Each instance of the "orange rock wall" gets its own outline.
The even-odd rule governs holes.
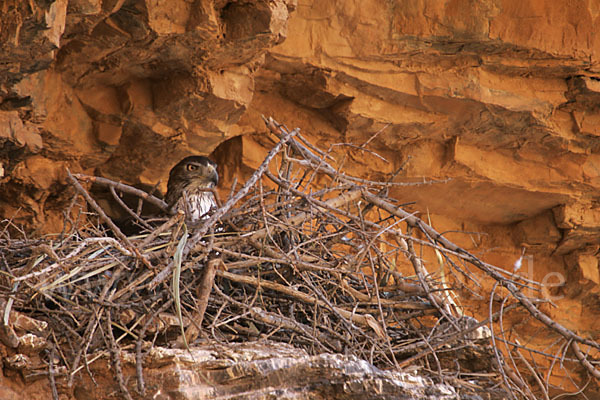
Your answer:
[[[159,188],[164,191],[169,168],[186,154],[211,154],[220,164],[225,189],[237,175],[240,181],[261,162],[269,142],[260,115],[271,116],[290,127],[299,127],[308,139],[324,148],[343,142],[360,145],[370,140],[367,152],[341,146],[331,147],[335,156],[345,157],[347,172],[380,180],[402,167],[398,179],[407,183],[434,179],[438,183],[394,188],[393,195],[430,213],[434,227],[489,262],[510,269],[525,245],[529,278],[541,280],[550,273],[560,273],[565,283],[551,292],[562,297],[560,311],[548,311],[566,326],[598,339],[598,272],[600,159],[600,2],[583,0],[392,0],[384,2],[369,0],[318,1],[312,0],[169,0],[75,0],[35,1],[5,0],[0,7],[0,43],[3,62],[0,66],[0,216],[39,233],[60,230],[62,213],[71,197],[65,186],[65,167],[148,187],[160,182]]]
[[[549,293],[561,297],[561,310],[551,309],[547,311],[566,326],[597,338],[600,326],[589,310],[598,308],[598,253],[600,218],[597,195],[600,175],[599,137],[596,121],[600,122],[599,43],[598,35],[600,6],[588,2],[522,1],[393,1],[384,3],[367,1],[322,2],[301,0],[290,20],[288,38],[269,52],[264,66],[258,71],[256,89],[251,107],[238,123],[242,132],[261,131],[258,114],[272,115],[290,126],[300,126],[305,134],[324,148],[341,141],[361,145],[374,136],[368,147],[386,160],[348,148],[334,148],[351,173],[380,179],[404,166],[399,176],[406,182],[438,179],[441,183],[396,188],[392,193],[403,201],[416,201],[415,209],[429,212],[436,229],[449,232],[448,237],[494,264],[510,270],[526,246],[526,276],[549,284]],[[249,166],[256,166],[260,159],[246,153],[255,153],[255,138],[243,137],[244,159]]]

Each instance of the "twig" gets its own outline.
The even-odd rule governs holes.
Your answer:
[[[118,345],[115,340],[112,330],[112,323],[110,313],[106,313],[106,332],[108,337],[110,353],[111,353],[112,362],[115,372],[120,390],[125,399],[129,400],[133,400],[126,386],[121,364],[120,349]]]
[[[125,193],[131,194],[136,196],[161,209],[162,211],[167,212],[168,210],[168,205],[162,200],[144,191],[128,185],[110,180],[110,179],[82,174],[73,174],[74,177],[80,180],[83,180],[105,186],[111,187]]]
[[[136,367],[137,385],[138,393],[143,396],[145,395],[145,382],[143,376],[143,368],[142,345],[144,340],[145,333],[149,325],[153,322],[155,318],[159,313],[163,312],[167,309],[172,305],[174,301],[173,299],[169,299],[157,310],[150,315],[148,317],[140,330],[138,334],[138,338],[136,342]]]
[[[579,345],[576,341],[571,341],[571,347],[575,355],[580,362],[588,371],[595,379],[600,379],[600,372],[588,361],[586,356],[582,352]]]
[[[27,281],[42,275],[48,274],[61,267],[63,263],[72,259],[84,249],[91,244],[98,244],[107,243],[112,246],[113,246],[126,256],[131,256],[132,254],[129,250],[125,249],[116,239],[108,237],[98,237],[94,238],[87,238],[79,244],[77,248],[67,255],[62,261],[56,262],[39,271],[33,272],[26,275],[14,278],[14,282]]]
[[[237,282],[249,284],[258,287],[262,287],[277,291],[293,297],[308,304],[317,305],[321,307],[328,307],[326,303],[311,296],[285,286],[266,281],[260,281],[252,277],[238,275],[223,271],[216,271],[217,276]],[[338,307],[330,306],[344,318],[348,319],[363,326],[372,327],[377,333],[381,333],[380,327],[377,331],[377,324],[371,315],[362,315],[353,313]]]
[[[140,224],[146,228],[147,229],[152,229],[152,227],[147,223],[138,215],[125,204],[121,199],[116,192],[114,187],[110,186],[109,188],[112,196],[126,212]]]
[[[48,375],[52,393],[53,400],[59,400],[58,390],[57,389],[55,377],[55,368],[54,361],[56,357],[56,348],[54,343],[50,344],[50,349],[48,367]]]
[[[67,168],[67,175],[72,184],[98,214],[103,221],[108,225],[118,238],[123,241],[126,245],[136,256],[143,263],[149,268],[153,268],[149,261],[142,256],[139,251],[121,231],[105,213],[102,209],[89,194],[73,176]]]
[[[185,334],[187,342],[190,343],[197,338],[201,328],[205,312],[208,305],[209,297],[212,289],[217,268],[218,265],[223,265],[222,259],[218,258],[208,262],[203,272],[201,283],[196,290],[196,309],[192,315],[191,319],[191,323],[186,330]]]

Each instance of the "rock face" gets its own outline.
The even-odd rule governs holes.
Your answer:
[[[467,393],[462,397],[451,385],[435,383],[430,379],[421,377],[414,372],[383,371],[356,357],[326,354],[311,357],[305,352],[290,345],[265,341],[260,343],[224,345],[212,344],[198,345],[191,351],[174,349],[154,348],[144,357],[143,395],[135,369],[135,354],[124,352],[120,354],[128,393],[135,399],[168,399],[195,400],[219,398],[253,400],[279,399],[294,400],[334,399],[338,400],[353,399],[376,400],[384,399],[405,400],[444,400],[488,398],[491,393],[475,390],[462,389]],[[90,371],[94,376],[95,381],[90,380],[88,375],[82,375],[75,380],[70,398],[77,400],[125,398],[113,378],[109,360],[104,357],[90,365]],[[50,392],[47,381],[32,377],[25,393],[28,398],[45,399]],[[11,385],[11,380],[0,377],[2,399],[17,399],[20,395]],[[57,386],[63,391],[68,385],[60,378]],[[490,397],[500,399],[503,391],[499,390]],[[9,378],[17,374],[12,369]]]
[[[266,341],[261,343],[221,346],[216,344],[196,347],[190,354],[185,350],[154,349],[146,358],[149,368],[144,378],[146,386],[145,398],[169,398],[186,400],[222,398],[259,400],[276,398],[293,400],[316,399],[346,399],[451,400],[457,399],[457,392],[449,385],[434,383],[429,379],[407,372],[382,371],[363,361],[351,356],[331,355],[310,356],[301,350],[290,346]],[[84,394],[95,390],[100,398],[109,398],[118,388],[108,384],[98,391],[92,381],[83,377],[74,387],[75,399],[86,399]],[[102,364],[93,372],[98,375],[107,375],[106,364]],[[135,377],[131,372],[130,383],[130,392],[135,393]],[[123,354],[123,358],[133,364],[135,360],[133,354]]]
[[[4,0],[0,17],[0,216],[39,233],[60,231],[71,193],[65,189],[65,168],[97,174],[132,184],[154,186],[160,179],[163,193],[169,168],[186,154],[211,154],[221,164],[225,188],[235,174],[243,177],[260,162],[267,142],[260,115],[271,115],[291,127],[300,127],[307,138],[325,148],[337,143],[366,144],[369,152],[346,146],[332,146],[333,153],[346,156],[349,173],[378,178],[402,168],[397,179],[408,182],[426,179],[442,181],[431,185],[400,187],[391,193],[404,201],[415,201],[417,209],[428,210],[438,230],[472,233],[449,233],[453,240],[473,252],[495,249],[483,255],[486,261],[510,268],[525,246],[529,261],[525,273],[537,281],[556,273],[564,280],[551,294],[561,296],[561,308],[549,312],[570,328],[595,338],[600,330],[598,250],[600,243],[600,35],[600,8],[595,2],[542,0],[348,0],[338,1],[292,0],[126,0],[72,0],[38,1]]]
[[[0,118],[3,172],[2,215],[41,231],[56,231],[58,219],[51,219],[67,196],[62,195],[64,168],[88,171],[132,183],[152,185],[164,178],[172,163],[188,153],[208,154],[231,137],[242,137],[242,158],[221,154],[221,163],[253,167],[261,152],[248,133],[261,132],[257,114],[276,114],[289,125],[297,125],[317,141],[363,143],[371,138],[370,147],[387,161],[352,151],[346,152],[366,175],[391,173],[410,158],[401,174],[406,178],[453,178],[448,182],[421,189],[399,190],[397,194],[427,205],[432,211],[458,220],[489,224],[514,224],[553,211],[561,237],[521,238],[529,246],[560,243],[560,255],[597,242],[596,207],[600,151],[598,62],[599,38],[594,35],[598,10],[583,1],[568,6],[551,1],[439,1],[345,2],[319,4],[308,1],[204,1],[190,2],[59,0],[51,2],[6,1],[2,18],[3,67]]]
[[[0,77],[0,133],[3,174],[0,208],[2,216],[41,232],[60,230],[60,210],[68,199],[64,192],[64,169],[86,170],[125,181],[152,185],[165,176],[174,161],[189,153],[207,154],[232,134],[232,129],[253,100],[254,75],[264,62],[266,51],[285,38],[289,16],[296,4],[284,0],[247,2],[207,1],[113,1],[63,0],[43,2],[23,2],[18,0],[3,2],[0,19],[3,61]]]

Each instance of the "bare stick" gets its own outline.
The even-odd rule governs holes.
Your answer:
[[[206,309],[208,305],[209,297],[212,289],[217,268],[218,265],[223,265],[223,262],[219,257],[208,262],[203,272],[202,280],[196,290],[196,309],[190,319],[192,323],[188,327],[185,332],[187,343],[190,343],[196,339],[200,331]]]
[[[276,283],[265,281],[261,281],[253,277],[238,275],[223,271],[218,271],[215,273],[219,276],[233,281],[246,283],[258,287],[264,287],[270,289],[275,290],[298,299],[309,304],[316,305],[327,308],[329,307],[324,301],[290,288]],[[381,328],[374,318],[369,314],[364,315],[353,313],[338,307],[332,306],[332,308],[344,318],[351,320],[353,322],[363,326],[371,327],[381,338],[383,334]]]
[[[112,360],[112,362],[119,387],[122,394],[127,400],[133,400],[128,390],[123,376],[120,353],[120,348],[115,340],[112,330],[112,323],[110,315],[110,312],[106,312],[106,330],[108,338],[108,342]]]
[[[54,343],[51,343],[50,348],[49,360],[48,365],[48,374],[51,388],[52,392],[52,396],[53,400],[59,400],[58,390],[57,389],[55,377],[55,369],[54,360],[56,356],[56,347]]]
[[[168,205],[162,200],[144,191],[128,185],[105,178],[93,176],[82,174],[72,174],[75,178],[104,186],[112,187],[122,192],[131,194],[143,199],[149,203],[154,205],[159,208],[165,212],[168,210]]]
[[[136,256],[139,259],[149,268],[153,268],[149,261],[141,255],[139,251],[121,231],[107,215],[97,203],[73,176],[67,168],[68,178],[77,190],[86,200],[91,207],[97,212],[100,217],[113,231],[117,237],[123,241],[127,246]]]
[[[600,379],[600,371],[593,366],[587,359],[587,358],[582,352],[577,342],[573,341],[572,343],[571,341],[571,346],[576,356],[580,362],[590,373],[594,378],[599,379]]]
[[[147,223],[137,214],[127,206],[124,202],[118,195],[115,190],[116,189],[112,186],[109,187],[112,196],[127,213],[139,223],[145,227],[147,229],[152,229],[152,227]]]

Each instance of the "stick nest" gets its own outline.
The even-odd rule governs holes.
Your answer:
[[[314,147],[299,135],[270,119],[265,122],[277,141],[264,162],[240,189],[235,184],[227,201],[197,226],[187,226],[180,214],[163,221],[134,216],[142,232],[127,238],[84,189],[85,182],[107,186],[118,200],[118,192],[129,192],[164,209],[163,201],[127,186],[101,178],[69,174],[76,191],[67,215],[64,233],[37,239],[13,239],[5,228],[1,246],[0,292],[4,319],[2,341],[17,349],[19,341],[11,314],[24,315],[39,323],[37,335],[45,338],[39,373],[71,379],[100,354],[118,354],[119,348],[136,345],[139,387],[143,393],[143,354],[153,345],[187,347],[197,341],[215,340],[221,343],[266,340],[290,343],[311,353],[351,353],[382,368],[404,368],[410,365],[465,390],[500,387],[518,397],[530,398],[553,389],[543,377],[544,371],[526,360],[535,351],[519,344],[489,321],[499,321],[504,313],[518,309],[543,330],[557,336],[562,353],[535,353],[549,359],[578,362],[591,376],[596,376],[595,362],[583,353],[598,349],[598,343],[579,337],[538,310],[539,301],[522,294],[524,286],[539,290],[539,285],[487,264],[449,241],[417,216],[404,210],[388,193],[396,183],[393,176],[387,181],[369,181],[344,174],[329,153]],[[480,322],[467,316],[460,299],[466,293],[490,304],[488,319]],[[125,394],[118,357],[112,357],[117,377]],[[494,282],[493,290],[482,290],[481,275]],[[410,275],[399,271],[402,263],[412,268]],[[368,151],[365,146],[354,146],[356,151]]]

